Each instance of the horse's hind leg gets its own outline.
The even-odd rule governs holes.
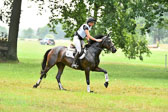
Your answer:
[[[65,90],[62,85],[60,79],[64,69],[65,65],[62,63],[58,63],[56,64],[58,68],[58,72],[56,77],[58,84],[60,90]]]
[[[33,87],[33,88],[37,88],[40,84],[43,78],[45,78],[47,73],[55,64],[55,62],[54,64],[55,60],[51,60],[51,58],[48,62],[48,63],[44,69],[44,70],[41,71],[41,75],[40,78]]]
[[[54,66],[46,66],[44,70],[43,69],[43,73],[42,71],[41,74],[40,78],[33,87],[33,88],[37,88],[40,84],[42,80],[42,79],[46,77],[46,73]]]

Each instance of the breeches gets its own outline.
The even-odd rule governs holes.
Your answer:
[[[79,39],[78,36],[74,36],[73,41],[74,44],[77,50],[77,52],[81,53],[82,48],[84,48],[84,41]]]

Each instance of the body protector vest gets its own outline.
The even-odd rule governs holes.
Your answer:
[[[91,28],[88,24],[83,24],[78,30],[77,32],[79,36],[83,38],[83,40],[86,36],[85,30],[89,30],[90,32]]]

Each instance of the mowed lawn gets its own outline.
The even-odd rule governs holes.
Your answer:
[[[103,86],[105,81],[103,73],[91,72],[91,88],[95,93],[86,93],[86,84],[84,72],[80,71],[77,71],[67,67],[65,69],[61,79],[63,86],[69,91],[59,91],[56,79],[57,67],[53,67],[48,73],[47,78],[43,80],[40,86],[36,89],[32,88],[40,76],[41,62],[44,54],[46,50],[54,46],[41,46],[38,42],[34,41],[19,41],[18,46],[18,56],[21,63],[0,63],[0,112],[168,112],[168,74],[164,67],[164,58],[165,54],[168,54],[168,50],[164,49],[156,49],[152,50],[151,49],[152,53],[151,57],[144,57],[144,61],[136,60],[130,60],[124,57],[124,55],[120,50],[115,54],[104,54],[104,56],[101,55],[101,61],[100,66],[108,71],[109,76],[110,80],[108,89]],[[69,42],[61,41],[56,41],[57,45],[68,45]]]

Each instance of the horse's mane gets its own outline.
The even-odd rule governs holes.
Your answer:
[[[103,35],[97,35],[93,38],[97,39],[101,39],[105,36]],[[90,45],[96,42],[97,41],[89,40],[88,44],[90,44]]]

